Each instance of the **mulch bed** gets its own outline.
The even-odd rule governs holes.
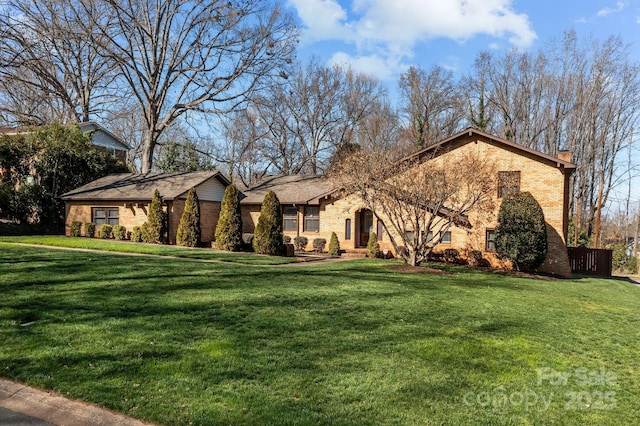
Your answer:
[[[404,264],[395,264],[393,265],[389,265],[385,266],[385,268],[396,272],[411,273],[427,274],[436,275],[450,275],[450,272],[445,271],[428,267],[420,266],[412,266]]]

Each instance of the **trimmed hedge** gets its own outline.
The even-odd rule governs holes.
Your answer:
[[[199,201],[197,194],[193,186],[188,192],[183,213],[180,219],[176,237],[176,244],[179,245],[189,247],[195,247],[199,245],[201,241],[200,212]]]
[[[100,238],[105,239],[109,239],[113,237],[113,226],[108,224],[102,224],[100,228]]]
[[[125,226],[119,225],[115,225],[113,228],[113,236],[115,240],[125,240],[127,236],[127,231]]]
[[[380,247],[378,242],[377,235],[375,232],[371,232],[373,233],[370,233],[367,245],[367,256],[371,258],[376,258],[380,256]]]
[[[326,239],[322,238],[315,238],[312,243],[313,247],[316,252],[320,253],[323,251],[326,244]]]
[[[255,231],[253,243],[254,250],[258,253],[263,254],[280,256],[285,254],[285,248],[283,240],[282,219],[282,209],[277,195],[271,190],[265,197],[263,201],[259,218]]]
[[[293,239],[293,243],[296,250],[303,251],[305,250],[308,243],[308,238],[303,236],[297,236]]]
[[[332,232],[330,239],[328,250],[328,254],[331,256],[340,256],[340,246],[338,238],[335,232]]]
[[[95,238],[96,224],[92,222],[87,222],[89,223],[85,223],[85,237],[94,238]]]
[[[237,251],[241,250],[243,245],[242,220],[240,206],[240,195],[235,185],[231,183],[225,190],[224,196],[221,205],[221,209],[219,218],[215,232],[215,245],[218,249],[230,251]]]
[[[70,230],[70,236],[73,237],[80,237],[81,235],[82,222],[78,221],[74,221],[71,223]]]

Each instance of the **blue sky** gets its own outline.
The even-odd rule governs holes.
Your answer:
[[[354,69],[376,76],[388,85],[396,85],[398,74],[412,64],[427,69],[435,65],[441,65],[460,75],[465,74],[479,52],[485,50],[499,52],[513,48],[535,51],[570,28],[582,35],[592,34],[600,39],[619,34],[626,42],[635,43],[640,33],[640,0],[400,0],[286,0],[290,11],[295,15],[302,32],[299,57],[303,61],[314,55],[329,63],[350,64]],[[640,46],[633,46],[633,55],[640,60]]]
[[[378,77],[388,89],[393,98],[397,91],[398,75],[411,65],[427,69],[437,64],[451,70],[458,76],[467,74],[479,52],[487,50],[498,54],[512,48],[536,51],[562,35],[564,31],[572,29],[585,38],[591,35],[602,40],[612,35],[621,37],[624,42],[631,44],[631,60],[640,62],[640,0],[368,0],[285,0],[289,9],[297,19],[302,32],[298,57],[302,62],[314,55],[329,64],[347,64],[357,70]],[[609,208],[617,208],[616,204],[624,199],[628,186],[624,182],[610,198]],[[640,178],[636,171],[632,200],[640,206]],[[635,161],[640,169],[640,155],[634,153]]]

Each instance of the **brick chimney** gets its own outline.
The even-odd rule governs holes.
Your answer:
[[[557,158],[560,160],[567,162],[571,162],[572,160],[572,152],[568,150],[559,150],[557,154]]]

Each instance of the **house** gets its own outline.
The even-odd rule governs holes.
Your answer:
[[[474,153],[493,160],[498,177],[494,195],[495,212],[488,218],[469,218],[469,222],[459,223],[448,231],[434,251],[443,251],[449,248],[457,250],[463,257],[473,251],[481,252],[484,259],[494,266],[504,265],[496,256],[494,243],[497,215],[506,184],[510,191],[529,191],[541,206],[545,216],[548,238],[548,256],[539,271],[565,276],[571,275],[566,246],[568,222],[569,179],[576,166],[570,162],[569,153],[561,152],[559,159],[474,129],[467,129],[413,154],[405,159],[419,159],[425,161],[446,161],[452,156]],[[371,232],[376,232],[381,248],[393,252],[393,248],[389,241],[389,232],[384,225],[384,216],[378,221],[372,211],[367,209],[356,194],[340,197],[323,177],[291,177],[269,178],[253,187],[243,191],[246,197],[241,202],[245,232],[252,232],[259,215],[259,203],[268,190],[273,190],[278,196],[283,207],[283,222],[284,234],[292,237],[300,235],[307,237],[310,244],[314,238],[325,238],[328,242],[332,231],[337,234],[342,249],[352,250],[366,247]]]
[[[119,138],[96,122],[84,122],[82,123],[78,123],[78,126],[83,133],[91,132],[91,140],[92,144],[100,149],[102,149],[109,153],[118,160],[126,164],[127,153],[131,148]]]
[[[499,206],[505,191],[529,191],[542,207],[547,225],[548,243],[547,259],[538,270],[563,276],[571,274],[566,248],[569,189],[570,177],[575,168],[566,152],[561,152],[558,158],[524,147],[475,129],[467,129],[413,154],[405,159],[418,160],[418,166],[434,161],[446,162],[455,156],[472,153],[493,160],[498,181],[494,192],[495,210],[488,218],[469,217],[451,227],[435,250],[455,249],[464,257],[474,251],[482,253],[483,258],[496,267],[502,263],[495,254],[494,240]],[[313,239],[322,238],[329,242],[332,231],[337,234],[342,249],[351,250],[366,247],[370,233],[376,232],[381,248],[393,253],[389,232],[384,223],[384,216],[379,221],[371,210],[367,209],[357,194],[341,195],[326,178],[318,176],[281,176],[267,178],[249,188],[240,188],[242,194],[241,207],[244,232],[251,233],[255,231],[263,198],[270,190],[276,193],[282,206],[284,234],[291,237],[306,236],[311,249]],[[141,225],[146,219],[145,205],[149,202],[154,189],[158,188],[169,211],[171,240],[175,240],[176,227],[182,211],[183,201],[189,188],[195,185],[200,200],[211,204],[201,216],[204,242],[211,241],[227,179],[215,172],[197,172],[188,174],[111,176],[97,181],[64,195],[67,206],[67,232],[72,221],[101,221],[113,215],[122,226]]]
[[[65,202],[65,233],[69,237],[71,224],[74,220],[83,223],[92,222],[98,224],[124,225],[129,231],[147,221],[148,208],[155,190],[159,191],[167,213],[169,242],[174,245],[180,219],[184,210],[184,205],[189,189],[195,187],[200,201],[202,237],[202,242],[212,242],[224,191],[229,182],[220,172],[210,171],[202,172],[161,174],[162,173],[132,174],[111,174],[60,196]]]
[[[118,160],[126,164],[127,151],[131,148],[119,138],[97,123],[95,122],[85,122],[76,124],[83,133],[90,132],[91,136],[91,143],[100,149],[109,153]],[[10,136],[13,135],[26,134],[30,133],[32,129],[27,129],[4,127],[0,126],[0,133]]]

